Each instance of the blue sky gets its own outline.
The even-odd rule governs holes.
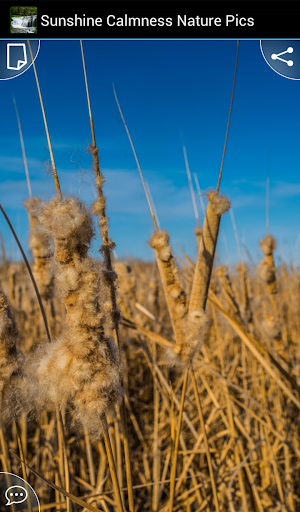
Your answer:
[[[216,186],[221,161],[230,101],[237,41],[157,41],[114,41],[88,40],[84,44],[97,143],[99,147],[102,169],[106,179],[107,211],[110,218],[111,234],[116,243],[118,257],[135,256],[150,259],[153,254],[147,244],[152,232],[152,222],[136,165],[113,95],[112,81],[115,86],[140,162],[153,197],[161,226],[170,230],[173,247],[178,242],[193,258],[196,254],[195,221],[183,157],[181,132],[185,141],[191,172],[196,172],[203,192]],[[241,244],[243,239],[255,261],[261,257],[258,242],[265,233],[265,189],[268,170],[270,175],[270,229],[278,241],[278,257],[290,262],[294,257],[300,218],[299,81],[288,80],[272,71],[263,58],[258,41],[241,40],[235,96],[221,187],[221,191],[230,197]],[[90,203],[94,197],[94,183],[90,157],[85,151],[91,140],[79,41],[43,41],[36,62],[57,167],[63,192],[76,194]],[[0,199],[25,246],[27,241],[28,224],[23,202],[28,195],[16,118],[12,98],[14,92],[19,110],[34,195],[49,197],[54,193],[53,179],[47,172],[49,157],[41,110],[33,72],[32,68],[17,78],[0,82],[1,123],[0,128]],[[224,263],[235,263],[237,255],[230,215],[226,214],[222,220],[218,252]],[[0,231],[4,234],[8,254],[18,255],[4,221],[0,219]],[[99,245],[99,238],[95,238],[94,251]]]

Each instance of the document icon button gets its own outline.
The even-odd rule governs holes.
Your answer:
[[[14,70],[19,70],[23,68],[27,63],[27,55],[26,44],[24,43],[8,43],[7,46],[7,69]],[[16,66],[15,66],[11,64],[16,64]]]

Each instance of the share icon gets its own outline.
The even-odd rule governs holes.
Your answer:
[[[287,53],[293,53],[294,50],[293,47],[288,47],[287,50],[277,54],[273,53],[271,56],[271,59],[274,60],[279,60],[286,63],[289,67],[293,66],[294,63],[293,60],[286,60],[279,57]]]

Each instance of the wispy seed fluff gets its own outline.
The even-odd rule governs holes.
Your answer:
[[[47,234],[55,239],[55,271],[58,293],[66,309],[65,327],[59,339],[41,348],[31,362],[30,369],[33,384],[38,390],[37,405],[41,407],[59,405],[71,405],[75,422],[81,423],[93,438],[97,439],[101,434],[101,417],[114,409],[121,399],[121,362],[115,343],[104,335],[105,318],[101,307],[103,300],[101,290],[102,281],[98,263],[93,261],[87,254],[94,234],[93,222],[88,207],[77,198],[68,197],[63,199],[54,198],[48,203],[44,203],[40,210],[39,219]]]
[[[176,363],[176,364],[185,368],[190,364],[191,364],[194,358],[199,351],[203,341],[208,331],[209,325],[208,317],[204,311],[196,312],[196,311],[188,314],[184,320],[182,326],[185,333],[184,339],[182,344],[177,344],[169,349],[167,354],[169,362],[172,364]]]
[[[28,213],[30,226],[29,247],[31,248],[34,261],[33,270],[33,274],[38,287],[39,292],[42,298],[46,300],[52,298],[54,289],[54,276],[50,265],[51,251],[51,239],[48,234],[42,230],[39,222],[38,215],[40,204],[40,199],[36,196],[25,201],[24,205]]]
[[[3,410],[3,400],[5,400],[5,394],[10,384],[12,376],[18,369],[21,363],[21,358],[17,351],[16,344],[19,335],[13,313],[6,296],[0,288],[0,418],[6,415]],[[10,411],[14,405],[15,404],[10,404]]]

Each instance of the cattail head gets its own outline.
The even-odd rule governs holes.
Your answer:
[[[77,198],[73,197],[67,197],[63,199],[54,196],[49,203],[44,203],[40,211],[39,220],[44,227],[51,232],[55,242],[55,261],[59,262],[68,263],[74,257],[84,258],[88,251],[92,239],[94,235],[94,226],[87,206]]]
[[[155,251],[157,263],[170,316],[175,336],[176,342],[182,345],[184,333],[183,332],[183,326],[184,320],[187,314],[187,300],[186,295],[179,281],[179,275],[175,260],[172,254],[169,233],[165,230],[159,230],[154,233],[150,240],[150,245]]]
[[[102,267],[91,259],[87,254],[94,233],[91,215],[86,205],[76,198],[55,199],[41,207],[39,219],[45,230],[55,239],[55,270],[58,295],[66,309],[65,323],[61,336],[55,341],[40,348],[32,357],[27,367],[27,379],[32,383],[30,397],[38,408],[70,405],[75,423],[80,421],[90,434],[99,438],[101,431],[101,417],[121,401],[121,363],[118,350],[113,341],[105,335],[105,309],[102,305],[106,298],[103,294],[103,278]]]
[[[258,268],[258,272],[261,279],[268,284],[272,284],[276,280],[275,267],[264,260],[259,263]]]
[[[212,191],[207,194],[207,199],[208,199],[211,206],[215,213],[220,216],[227,212],[230,209],[231,203],[227,197],[223,195],[218,194],[218,192],[214,191]]]
[[[51,239],[41,228],[39,220],[39,211],[41,204],[41,200],[37,197],[32,197],[24,202],[24,205],[28,213],[29,217],[31,231],[29,241],[29,246],[32,252],[34,258],[50,258],[50,251]]]
[[[202,235],[200,243],[194,277],[192,287],[189,308],[189,313],[205,310],[210,282],[218,236],[221,216],[230,208],[230,201],[224,196],[215,191],[211,191],[207,196],[208,200],[208,204],[205,216]]]
[[[169,245],[170,238],[169,234],[167,230],[159,230],[161,231],[156,231],[152,236],[150,240],[150,246],[154,249],[156,250],[158,256],[161,261],[166,262],[170,259],[172,251],[171,248],[170,243]]]
[[[272,255],[275,250],[277,246],[275,238],[271,235],[267,235],[267,236],[260,240],[260,246],[263,253],[267,256]]]

